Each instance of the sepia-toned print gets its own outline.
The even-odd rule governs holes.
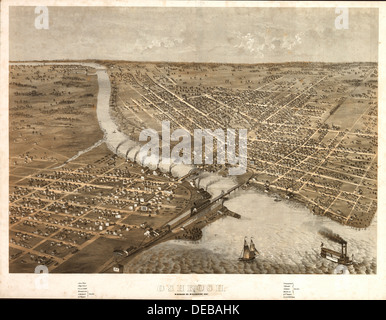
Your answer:
[[[204,7],[192,6],[150,6],[136,7],[9,6],[9,273],[76,274],[332,274],[377,275],[378,131],[378,8],[334,7]]]

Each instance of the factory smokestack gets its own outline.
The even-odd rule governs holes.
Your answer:
[[[321,228],[318,233],[329,240],[330,240],[343,245],[345,245],[348,243],[339,235],[334,233],[334,232],[327,228]]]

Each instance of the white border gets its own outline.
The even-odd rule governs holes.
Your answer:
[[[197,297],[201,299],[283,299],[283,282],[292,282],[300,290],[296,290],[296,299],[386,299],[385,254],[385,199],[380,196],[386,194],[385,189],[386,184],[384,172],[385,139],[384,128],[386,128],[384,103],[386,91],[385,80],[386,71],[384,60],[386,56],[385,45],[386,15],[386,3],[365,1],[359,2],[295,2],[254,2],[250,1],[236,2],[210,1],[145,1],[61,0],[56,1],[2,0],[1,5],[1,49],[0,120],[1,130],[0,137],[2,142],[0,156],[0,220],[0,297],[25,298],[78,298],[77,288],[78,282],[86,282],[89,291],[95,293],[94,298],[167,299],[193,299],[188,296],[176,296],[172,293],[156,291],[159,285],[175,285],[179,284],[190,285],[224,285],[225,292]],[[378,207],[377,218],[378,222],[377,249],[377,275],[355,275],[345,276],[323,275],[207,275],[145,274],[50,274],[48,278],[49,289],[36,290],[35,279],[39,276],[32,274],[8,274],[8,163],[8,63],[9,59],[8,28],[9,6],[38,6],[36,5],[55,6],[106,6],[173,7],[288,7],[356,7],[379,8],[379,49],[378,60],[379,86],[378,123],[379,127],[378,172]]]

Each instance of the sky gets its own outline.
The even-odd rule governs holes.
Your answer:
[[[10,7],[9,49],[11,61],[28,60],[48,60],[67,59],[74,60],[97,59],[137,61],[203,62],[244,63],[259,63],[299,61],[336,62],[378,61],[378,10],[367,8],[348,8],[348,29],[336,29],[335,21],[339,14],[335,13],[335,8],[240,8],[150,7],[48,7],[49,18],[49,29],[35,29],[35,7]]]

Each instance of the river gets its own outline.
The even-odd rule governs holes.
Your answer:
[[[285,200],[277,203],[273,197],[255,190],[238,190],[225,204],[229,209],[240,214],[242,219],[226,217],[211,224],[203,229],[203,237],[199,243],[190,243],[186,241],[170,241],[156,246],[134,258],[126,268],[126,272],[131,273],[223,273],[296,274],[334,273],[337,265],[321,257],[320,252],[321,242],[327,247],[340,252],[340,245],[324,238],[317,232],[323,228],[327,228],[336,233],[348,242],[348,256],[354,255],[354,264],[348,267],[349,273],[364,274],[371,274],[376,273],[376,216],[368,229],[364,230],[358,230],[338,224],[328,218],[314,215],[302,205],[294,202]],[[238,258],[242,249],[245,236],[252,237],[259,254],[253,262],[239,262]],[[221,180],[208,187],[209,191],[216,193],[225,186]]]
[[[366,230],[357,230],[337,223],[327,218],[311,214],[307,208],[292,201],[285,200],[276,202],[274,197],[255,190],[244,190],[238,189],[225,204],[229,209],[240,214],[242,219],[226,217],[211,224],[203,229],[203,237],[199,243],[192,243],[181,241],[169,241],[155,246],[135,257],[125,268],[126,273],[230,273],[287,274],[291,273],[300,274],[333,273],[337,265],[320,257],[320,246],[322,241],[326,247],[339,251],[340,245],[322,237],[318,232],[322,228],[327,228],[338,234],[348,242],[348,256],[354,255],[354,264],[348,267],[349,272],[360,274],[376,273],[377,216]],[[111,86],[106,67],[93,63],[45,63],[45,65],[54,64],[82,65],[95,68],[99,86],[97,106],[97,118],[104,135],[104,140],[111,152],[134,161],[141,144],[131,140],[119,130],[110,114],[109,104],[111,91]],[[200,187],[207,188],[210,193],[215,196],[235,185],[233,178],[225,178],[205,172],[201,174]],[[238,261],[245,236],[252,237],[260,254],[253,262],[246,263]],[[177,176],[182,176],[191,170],[192,166],[178,165],[173,167],[172,173]],[[25,63],[30,65],[43,63]]]

